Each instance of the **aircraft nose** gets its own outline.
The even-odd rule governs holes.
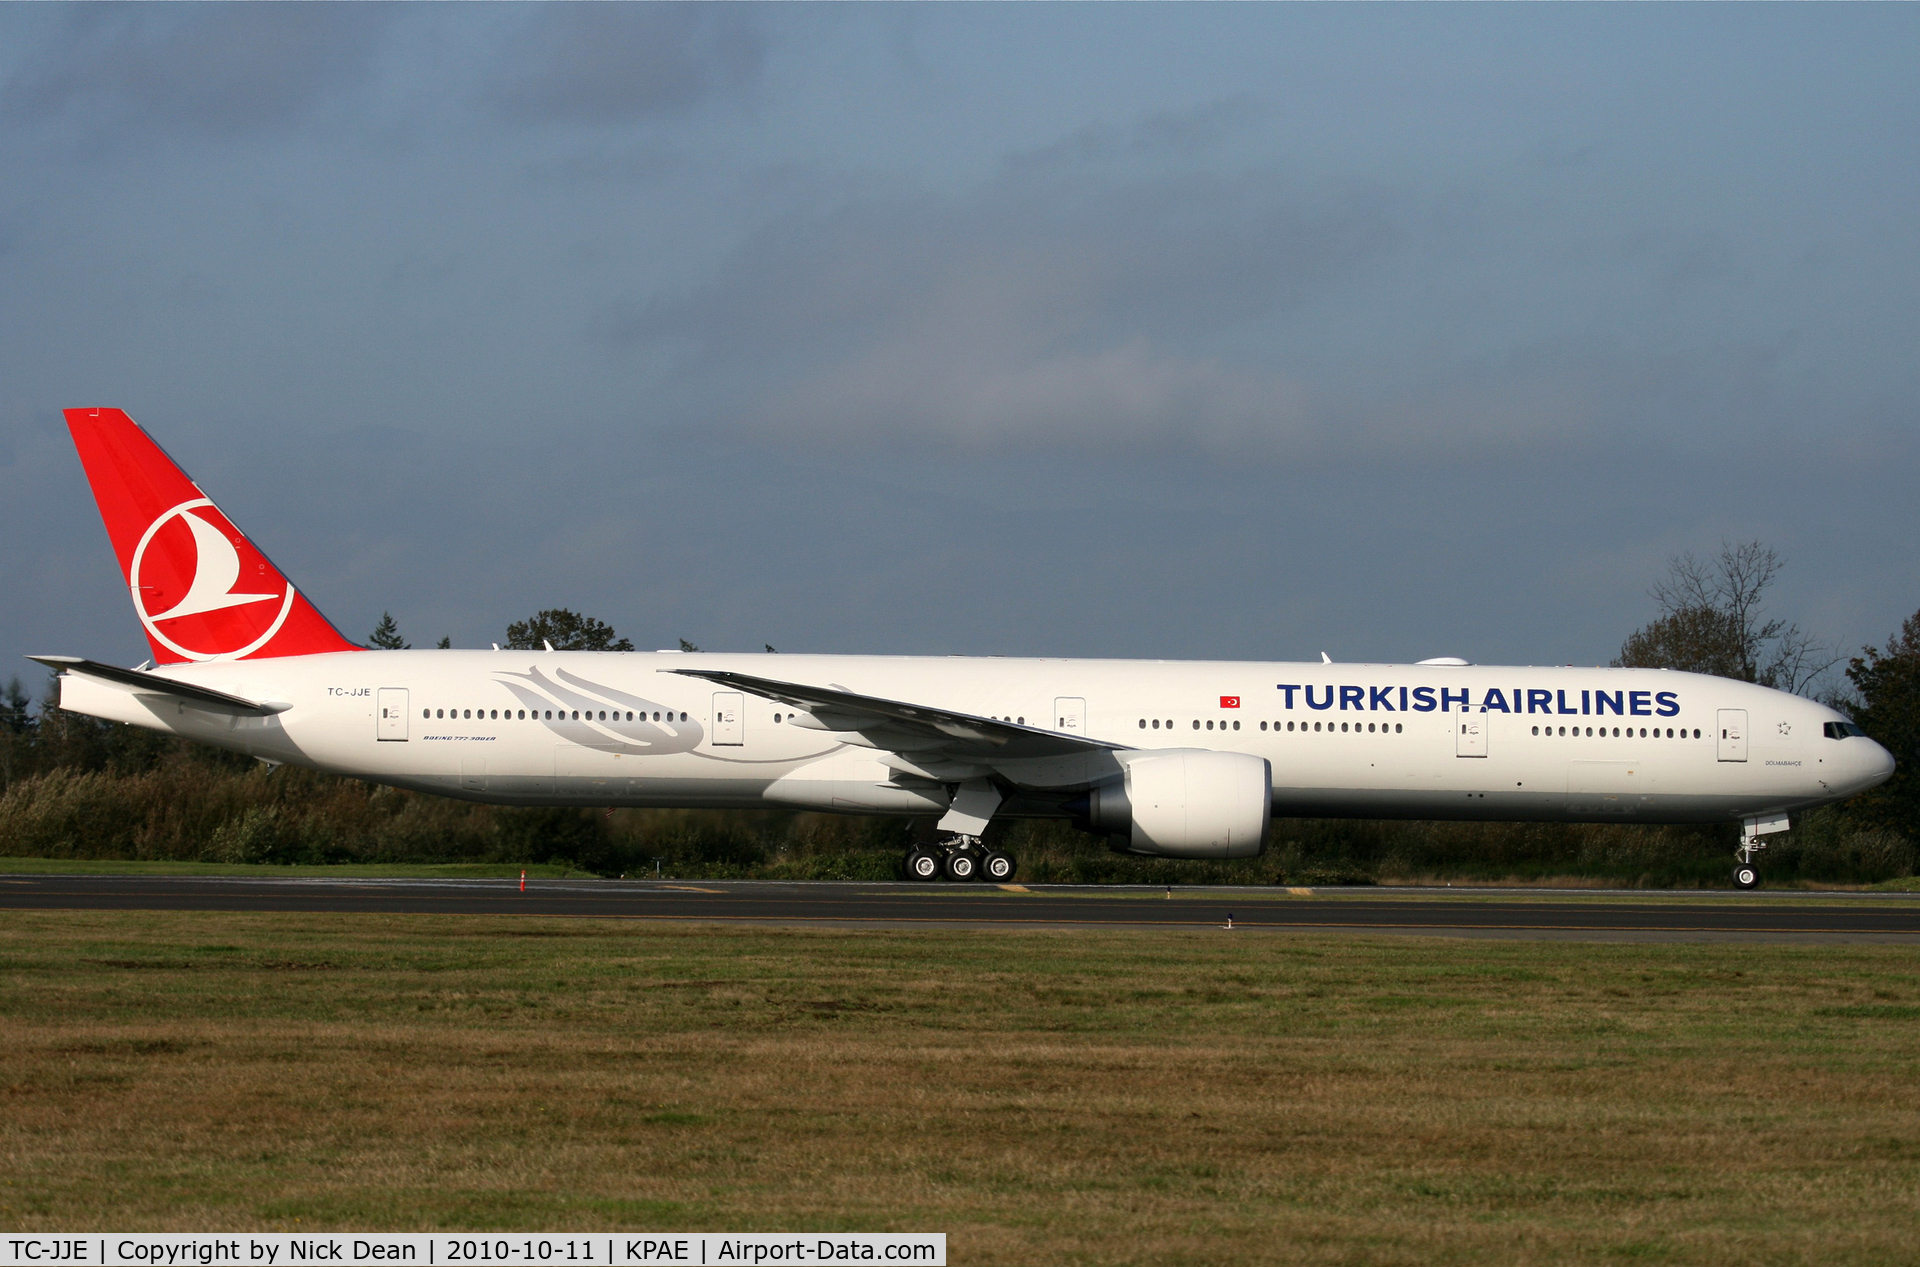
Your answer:
[[[1896,767],[1895,759],[1887,749],[1876,741],[1862,738],[1855,741],[1860,744],[1860,755],[1856,760],[1858,775],[1855,791],[1865,790],[1882,784],[1892,776]]]

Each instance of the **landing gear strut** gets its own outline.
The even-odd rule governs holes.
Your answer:
[[[906,870],[909,879],[932,880],[942,873],[956,883],[984,879],[999,883],[1010,879],[1017,867],[1012,856],[985,847],[980,837],[1003,799],[1001,791],[987,778],[969,779],[954,785],[950,807],[937,826],[946,835],[938,845],[918,845],[907,855]]]
[[[1736,886],[1744,890],[1758,889],[1762,882],[1757,866],[1756,853],[1767,846],[1761,836],[1788,830],[1790,823],[1786,815],[1767,818],[1751,817],[1743,820],[1742,841],[1736,852],[1736,864],[1733,875]]]

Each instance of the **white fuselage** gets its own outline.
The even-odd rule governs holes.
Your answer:
[[[1055,730],[1130,748],[1222,750],[1254,754],[1270,762],[1275,815],[1707,823],[1778,814],[1840,799],[1884,779],[1893,766],[1887,751],[1866,737],[1831,738],[1834,711],[1792,694],[1719,678],[1660,670],[990,658],[412,650],[329,654],[172,666],[156,674],[285,708],[273,716],[247,716],[74,675],[63,678],[63,708],[179,734],[258,757],[438,794],[503,804],[794,808],[876,813],[942,813],[952,788],[906,759],[779,703],[672,672],[694,666],[756,674]],[[1069,762],[1047,774],[1015,777],[1007,814],[1058,814],[1101,771]]]

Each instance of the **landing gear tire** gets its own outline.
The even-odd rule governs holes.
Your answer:
[[[939,877],[942,867],[942,860],[939,852],[923,847],[916,847],[907,854],[905,866],[907,878],[916,881],[932,881]]]
[[[979,871],[979,860],[973,851],[956,849],[948,853],[945,862],[945,872],[949,880],[959,882],[967,882],[975,879]]]
[[[982,869],[984,880],[994,883],[1002,883],[1011,880],[1017,868],[1016,860],[1010,855],[996,850],[987,853]]]
[[[1750,864],[1738,864],[1734,871],[1734,881],[1737,887],[1744,890],[1758,889],[1761,883],[1761,878],[1757,868]]]

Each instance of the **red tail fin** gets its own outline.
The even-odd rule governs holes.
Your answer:
[[[157,663],[260,658],[356,650],[122,410],[66,409],[66,419]]]

